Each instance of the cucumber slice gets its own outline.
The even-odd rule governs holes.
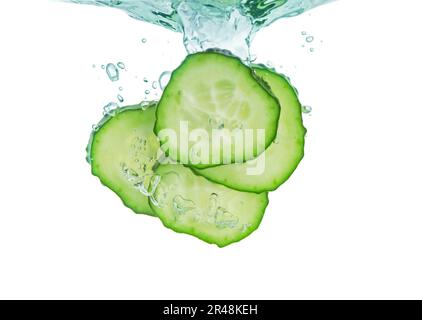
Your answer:
[[[195,175],[190,169],[179,164],[172,164],[168,165],[160,165],[155,173],[160,176],[160,181],[154,193],[150,198],[152,208],[165,226],[177,232],[190,234],[209,243],[223,247],[243,239],[257,229],[263,217],[268,201],[267,193],[260,194],[237,191],[210,181],[200,176]]]
[[[255,70],[256,74],[266,82],[270,87],[273,93],[279,100],[281,107],[281,112],[279,120],[277,137],[275,141],[266,149],[265,154],[260,155],[257,159],[241,164],[231,164],[200,170],[196,170],[197,173],[213,181],[238,190],[253,192],[258,192],[271,191],[276,189],[288,179],[297,167],[304,155],[304,143],[306,131],[303,125],[302,116],[301,105],[298,99],[296,91],[285,77],[263,68],[257,67]],[[263,173],[258,175],[248,174],[248,169],[259,168],[260,164],[265,165]]]
[[[254,158],[264,151],[272,142],[276,135],[280,109],[278,101],[265,87],[264,83],[255,77],[253,71],[242,63],[238,58],[215,52],[203,52],[188,56],[178,69],[173,72],[171,79],[165,90],[157,108],[157,118],[154,131],[159,138],[163,149],[169,157],[178,162],[197,168],[206,168],[226,163],[241,163]],[[244,142],[239,143],[233,133],[240,133],[244,138]],[[175,138],[169,138],[168,130],[174,133]],[[194,132],[198,134],[188,139],[187,135]],[[248,151],[246,145],[252,141],[252,145]],[[228,148],[220,141],[227,141]]]
[[[153,169],[160,155],[159,142],[153,132],[153,128],[155,121],[155,104],[147,105],[143,103],[139,105],[127,107],[115,111],[115,115],[108,115],[99,123],[99,129],[93,132],[88,148],[89,152],[88,156],[92,169],[92,174],[98,177],[102,183],[113,191],[120,197],[124,204],[135,212],[150,215],[155,215],[149,205],[148,197],[150,189],[154,185],[153,176]]]

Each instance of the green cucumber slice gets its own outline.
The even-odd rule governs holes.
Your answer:
[[[279,100],[281,107],[281,112],[279,120],[277,137],[275,141],[266,149],[265,154],[260,155],[257,159],[241,164],[231,164],[200,170],[196,170],[197,173],[213,181],[238,190],[253,192],[258,192],[271,191],[276,189],[288,179],[297,167],[304,155],[304,146],[306,130],[303,125],[301,104],[298,99],[296,91],[285,77],[263,68],[257,67],[255,70],[256,74],[266,82],[270,87],[273,93]],[[248,175],[246,170],[253,168],[259,168],[259,163],[264,164],[264,170],[262,174],[256,175]]]
[[[189,234],[209,243],[223,247],[243,239],[257,229],[263,217],[268,201],[267,193],[260,194],[237,191],[210,181],[193,173],[189,168],[179,164],[159,165],[155,173],[160,176],[160,181],[154,193],[150,198],[151,206],[156,214],[161,220],[165,226],[177,232]]]
[[[157,108],[157,118],[154,131],[159,138],[163,149],[169,157],[178,162],[197,168],[205,168],[228,163],[241,163],[254,158],[264,151],[272,142],[276,135],[280,111],[280,106],[277,99],[266,88],[264,83],[257,78],[252,70],[241,62],[238,58],[215,52],[205,52],[189,55],[177,70],[173,72],[171,79],[164,92]],[[235,131],[243,136],[245,142],[240,146],[234,135]],[[199,134],[187,142],[186,132],[192,133],[196,131]],[[246,150],[246,140],[253,141],[250,150]],[[175,134],[176,139],[169,139],[168,130]],[[224,148],[223,139],[230,142],[229,148]],[[213,134],[221,134],[221,139],[213,138]],[[257,140],[262,137],[262,144]],[[265,138],[259,135],[264,132]],[[247,131],[253,135],[247,135]]]
[[[92,174],[98,177],[102,183],[116,193],[127,207],[138,213],[150,215],[155,215],[149,206],[148,195],[148,187],[153,185],[153,169],[160,155],[159,142],[153,132],[153,128],[155,121],[155,104],[149,104],[142,103],[139,105],[126,107],[116,111],[111,115],[107,115],[100,123],[97,130],[93,132],[90,143],[88,147],[89,153],[88,157],[91,164]]]

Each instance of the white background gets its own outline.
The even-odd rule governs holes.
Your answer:
[[[114,98],[121,84],[127,102],[140,102],[146,87],[141,78],[156,79],[161,72],[176,67],[185,54],[180,35],[127,17],[124,13],[108,9],[44,1],[23,0],[3,2],[0,13],[0,282],[0,298],[199,298],[422,298],[422,176],[421,21],[422,2],[418,0],[342,0],[316,9],[300,17],[281,21],[260,32],[253,45],[260,61],[272,61],[276,67],[290,75],[304,103],[313,106],[312,115],[304,117],[308,132],[305,159],[291,179],[271,196],[271,202],[261,227],[246,240],[223,249],[208,245],[192,237],[175,233],[163,227],[158,219],[133,214],[121,204],[120,200],[93,177],[84,159],[84,149],[93,123],[100,119],[102,106]],[[128,68],[118,84],[111,83],[99,66],[104,63],[124,61]],[[313,44],[307,44],[300,32],[304,30],[315,37]]]

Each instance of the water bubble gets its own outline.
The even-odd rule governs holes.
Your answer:
[[[186,199],[180,195],[176,195],[173,199],[173,207],[177,214],[184,214],[191,210],[196,208],[196,207],[195,203],[191,200],[190,199]]]
[[[96,66],[95,63],[94,65],[93,63],[92,68],[94,68],[95,70]]]
[[[274,65],[273,65],[272,61],[267,61],[266,65],[268,66],[266,67],[273,68]]]
[[[118,101],[122,103],[123,101],[124,103],[124,98],[119,94],[117,96]]]
[[[218,228],[233,228],[238,224],[239,220],[239,218],[224,208],[222,207],[218,207],[217,210],[215,217],[215,223]]]
[[[158,84],[157,81],[153,81],[152,86],[153,89],[157,89],[158,88]]]
[[[309,50],[310,52],[314,52],[316,50],[314,48],[310,48]]]
[[[143,80],[145,83],[149,83],[147,82],[149,81],[147,77],[144,77]]]
[[[119,80],[119,71],[116,66],[112,63],[108,63],[110,64],[107,64],[106,69],[107,74],[110,80],[114,82]]]
[[[139,176],[137,172],[131,168],[129,168],[124,162],[120,164],[121,168],[121,171],[123,175],[129,182],[133,182],[137,180],[138,180]]]
[[[123,87],[120,86],[118,89],[120,90],[118,91],[123,91]]]
[[[99,130],[99,126],[97,124],[93,124],[92,126],[92,130],[95,132],[97,132]]]
[[[150,90],[145,90],[145,94],[148,95],[150,94]]]
[[[165,88],[168,84],[170,80],[171,76],[171,72],[169,71],[165,71],[160,75],[159,80],[159,85],[161,90],[164,90]]]
[[[105,69],[105,65],[101,65],[101,68],[104,69]]]
[[[302,106],[302,112],[305,114],[310,114],[312,111],[312,107],[307,105],[303,105],[305,106]]]
[[[306,31],[302,31],[301,34],[302,35],[304,36],[308,34],[307,33]]]
[[[222,119],[217,116],[218,117],[209,117],[208,122],[212,129],[223,129],[225,126],[224,120]]]
[[[161,180],[161,176],[156,174],[154,174],[151,179],[150,182],[149,186],[148,191],[149,196],[155,193],[156,190]]]
[[[151,105],[152,104],[148,101],[144,101],[140,103],[140,106],[142,110],[144,110],[148,109]]]
[[[310,43],[314,41],[314,37],[313,36],[309,36],[307,37],[306,38],[306,42]]]
[[[118,62],[117,65],[120,69],[124,70],[126,67],[124,63],[122,62]]]
[[[133,184],[133,186],[145,196],[150,196],[148,189],[148,184],[150,184],[150,180],[152,176],[153,175],[145,175],[143,176],[142,176],[141,180]]]
[[[111,102],[109,103],[103,107],[103,115],[106,116],[114,116],[118,110],[119,109],[119,105],[113,102]]]
[[[141,42],[144,44],[148,41],[147,40],[146,38],[142,38]]]

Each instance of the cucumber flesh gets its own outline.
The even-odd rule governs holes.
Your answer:
[[[153,128],[155,121],[155,103],[147,106],[143,102],[141,105],[126,107],[116,111],[114,115],[105,117],[100,123],[98,130],[93,132],[90,143],[88,147],[89,153],[88,157],[91,164],[92,174],[98,177],[102,183],[113,191],[120,197],[124,204],[135,212],[150,215],[155,215],[149,205],[148,195],[155,182],[154,181],[153,169],[160,155],[159,142],[153,132]]]
[[[168,165],[160,165],[155,173],[160,176],[160,181],[154,193],[150,198],[151,206],[156,214],[161,220],[165,226],[177,232],[189,234],[207,242],[222,247],[241,240],[257,229],[263,217],[268,201],[267,193],[260,194],[237,191],[215,183],[195,174],[188,168],[179,164],[172,164]]]
[[[241,62],[238,58],[214,52],[203,52],[188,56],[178,69],[173,72],[171,79],[165,90],[157,108],[157,118],[154,130],[159,139],[166,154],[178,162],[197,168],[206,168],[226,163],[243,162],[254,158],[264,151],[275,139],[280,111],[280,106],[277,99],[267,90],[264,83],[256,78],[252,70]],[[205,133],[188,140],[185,134],[186,130],[190,133],[194,131]],[[239,141],[234,138],[233,132],[241,133],[245,142],[239,146]],[[167,135],[162,133],[169,129],[176,134],[177,139],[170,139]],[[253,142],[250,150],[245,150],[247,137],[252,137]],[[261,144],[257,141],[261,132],[265,134]],[[223,139],[230,142],[229,148],[224,148]],[[213,138],[213,134],[221,135],[220,140]],[[246,130],[253,135],[247,135]]]
[[[257,159],[241,164],[231,164],[200,170],[196,170],[197,173],[215,182],[223,184],[234,189],[251,192],[258,192],[271,191],[276,189],[288,179],[297,167],[304,155],[304,146],[306,130],[303,125],[302,116],[302,108],[297,96],[296,91],[285,77],[263,68],[256,67],[255,70],[256,74],[266,82],[270,87],[273,93],[278,99],[281,105],[281,109],[276,140],[265,150],[265,154],[260,155]],[[263,173],[257,175],[247,174],[248,170],[259,166],[259,162],[265,164]]]

